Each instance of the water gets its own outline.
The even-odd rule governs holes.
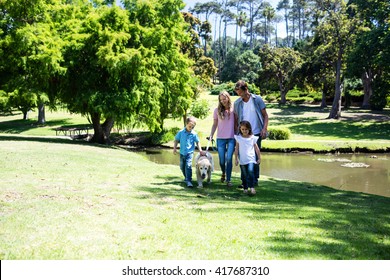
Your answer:
[[[334,155],[312,154],[302,154],[270,153],[262,152],[261,175],[264,175],[276,178],[308,182],[323,185],[337,189],[373,194],[388,197],[390,197],[390,154],[350,154]],[[142,152],[148,159],[154,162],[162,164],[169,164],[176,165],[179,169],[179,155],[173,155],[172,150],[164,149],[150,149]],[[219,170],[218,155],[216,152],[212,152],[214,158],[216,170]],[[239,166],[233,166],[233,172],[240,172]]]

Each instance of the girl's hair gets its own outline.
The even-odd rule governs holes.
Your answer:
[[[239,129],[242,126],[246,127],[249,131],[248,134],[251,135],[253,134],[250,122],[248,121],[244,121],[246,120],[242,121],[239,124]],[[239,130],[239,134],[243,134],[241,132],[241,129],[240,129]]]
[[[244,91],[248,89],[248,86],[246,82],[242,80],[238,80],[240,81],[237,81],[235,85],[235,89],[239,89],[244,90]]]
[[[232,108],[231,104],[232,106],[230,95],[227,91],[221,91],[218,97],[218,113],[219,117],[223,120],[225,117],[225,112],[227,109],[227,115],[229,120],[230,116],[230,115]],[[226,109],[220,100],[221,96],[222,96],[226,97],[228,101],[227,107]]]

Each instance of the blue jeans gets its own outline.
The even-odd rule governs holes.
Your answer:
[[[245,165],[240,165],[241,173],[241,175],[243,182],[244,189],[253,188],[255,180],[254,182],[255,173],[254,171],[256,165],[258,165],[254,163],[250,163]]]
[[[219,162],[222,173],[225,174],[226,172],[226,181],[230,182],[231,180],[231,176],[233,165],[233,156],[235,145],[235,139],[233,138],[229,138],[227,139],[217,139],[217,146],[219,158]]]
[[[180,154],[180,168],[184,176],[185,180],[185,181],[190,182],[192,181],[192,165],[193,153],[189,153],[185,155]]]

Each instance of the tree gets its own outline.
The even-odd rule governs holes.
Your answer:
[[[335,69],[335,93],[331,111],[328,118],[332,118],[337,119],[341,117],[341,100],[342,72],[344,65],[345,56],[354,41],[358,26],[358,22],[356,19],[350,18],[347,12],[347,9],[355,9],[352,5],[348,7],[344,0],[330,0],[322,1],[316,0],[319,14],[320,16],[320,22],[315,31],[315,36],[320,36],[322,39],[322,48],[326,51],[332,53],[334,69]]]
[[[281,96],[281,104],[286,104],[286,96],[289,90],[293,88],[294,84],[294,80],[296,71],[300,68],[302,64],[302,60],[299,52],[289,48],[270,48],[267,44],[259,51],[260,60],[262,64],[262,70],[261,75],[262,79],[275,79],[278,83]]]
[[[54,76],[63,74],[65,69],[60,65],[63,59],[61,51],[62,41],[51,20],[51,13],[55,13],[58,7],[59,1],[28,1],[17,0],[15,1],[7,1],[1,2],[0,7],[3,15],[2,34],[0,45],[3,53],[1,60],[3,67],[2,72],[2,82],[0,85],[8,92],[9,102],[12,106],[22,110],[25,119],[27,116],[27,112],[33,108],[38,107],[38,123],[42,124],[45,123],[45,114],[44,105],[48,102]]]
[[[289,11],[290,7],[289,0],[280,0],[277,6],[277,11],[283,10],[284,12],[285,25],[286,33],[287,46],[290,46],[289,35],[288,36],[289,32]]]
[[[190,39],[185,32],[186,25],[180,12],[184,3],[180,0],[143,1],[123,0],[125,9],[97,5],[95,9],[85,5],[77,7],[83,16],[78,19],[78,23],[74,24],[74,19],[68,21],[65,25],[73,26],[66,35],[68,41],[64,53],[67,72],[61,96],[62,101],[66,103],[71,111],[89,116],[93,124],[94,134],[92,141],[100,143],[108,143],[111,130],[114,123],[139,125],[144,124],[152,131],[158,131],[162,129],[164,120],[168,115],[181,116],[189,105],[193,94],[190,84],[192,71],[191,67],[192,63],[180,50],[181,43]]]
[[[386,73],[389,73],[390,52],[388,50],[389,44],[385,41],[390,42],[390,28],[388,24],[390,17],[390,2],[385,0],[374,1],[372,0],[354,0],[350,3],[357,5],[359,12],[357,15],[353,14],[351,16],[359,17],[360,23],[363,27],[357,35],[356,43],[348,57],[347,63],[349,76],[361,78],[363,84],[364,98],[362,108],[370,108],[370,102],[373,98],[378,101],[373,108],[382,109],[386,104],[386,93],[376,92],[374,97],[374,84],[381,83],[380,80],[386,80]]]

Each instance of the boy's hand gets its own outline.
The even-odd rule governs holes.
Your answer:
[[[236,157],[235,164],[237,167],[239,163],[239,161]]]
[[[205,151],[200,151],[200,155],[202,156],[206,156],[207,152]]]

